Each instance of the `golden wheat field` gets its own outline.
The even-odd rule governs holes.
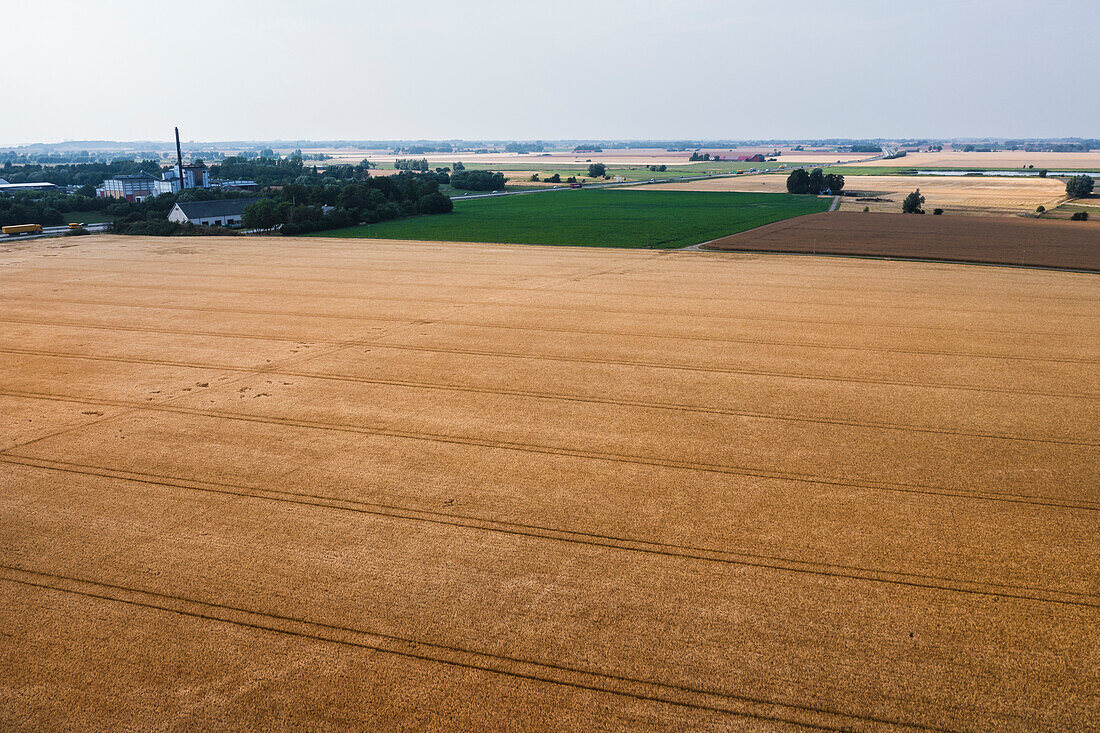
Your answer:
[[[938,206],[954,212],[973,213],[1011,213],[1032,212],[1039,204],[1051,208],[1066,199],[1064,182],[1060,180],[1025,177],[929,176],[860,176],[846,177],[845,191],[859,196],[841,198],[840,209],[845,210],[861,210],[867,206],[873,211],[900,211],[902,201],[908,193],[918,188],[926,198],[925,209],[930,211]],[[650,190],[733,191],[767,193],[786,193],[786,174],[767,174],[761,175],[718,178],[678,183],[653,184],[644,188]],[[878,198],[886,201],[859,201],[858,198]]]
[[[1100,482],[1100,281],[1093,275],[1018,269],[788,256],[325,239],[86,237],[7,244],[0,248],[0,544],[0,728],[22,729],[194,728],[850,730],[1090,729],[1100,726],[1097,661]]]

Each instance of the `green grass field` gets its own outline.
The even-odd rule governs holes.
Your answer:
[[[780,194],[709,192],[676,192],[625,190],[566,190],[456,202],[452,214],[424,216],[314,233],[308,236],[540,244],[669,249],[693,245],[792,217],[827,210],[830,201],[826,198]]]

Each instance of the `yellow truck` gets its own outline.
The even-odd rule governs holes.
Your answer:
[[[5,226],[0,229],[6,235],[15,235],[33,233],[43,233],[43,227],[39,224],[24,224],[22,225],[15,225]]]

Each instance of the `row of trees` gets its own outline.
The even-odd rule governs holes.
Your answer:
[[[450,184],[456,189],[476,191],[499,190],[505,186],[505,175],[500,172],[477,170],[455,169],[450,176]]]
[[[844,177],[839,174],[826,174],[819,168],[815,168],[808,172],[803,167],[793,171],[787,178],[786,184],[788,192],[794,194],[811,194],[816,195],[828,193],[836,196],[843,190],[845,183]]]
[[[395,160],[394,166],[396,170],[419,171],[429,171],[429,165],[426,158],[421,158],[417,159],[411,158],[399,158]]]

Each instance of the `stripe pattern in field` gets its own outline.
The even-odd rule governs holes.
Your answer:
[[[308,239],[156,239],[85,236],[77,245],[24,242],[0,253],[0,582],[6,601],[0,608],[0,721],[6,727],[138,727],[153,718],[181,727],[509,728],[854,729],[1086,728],[1100,724],[1095,672],[1098,584],[1100,291],[1093,275],[984,267],[757,255]]]

